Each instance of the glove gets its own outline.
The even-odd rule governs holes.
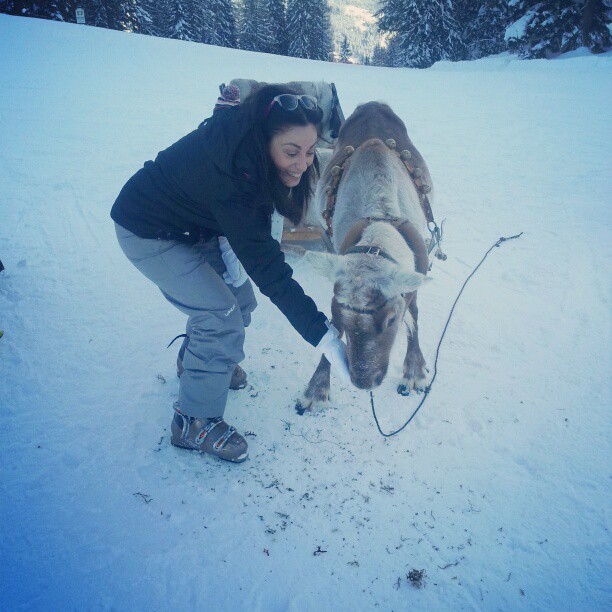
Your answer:
[[[346,382],[351,382],[348,366],[348,361],[346,355],[346,344],[339,338],[339,334],[336,328],[330,322],[328,324],[329,329],[320,341],[316,348],[319,349],[342,379]]]
[[[242,265],[233,251],[226,237],[220,235],[218,239],[223,261],[226,267],[226,272],[223,273],[223,277],[226,284],[230,284],[236,287],[240,287],[248,280],[248,276],[245,271]]]

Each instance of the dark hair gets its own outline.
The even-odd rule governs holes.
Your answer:
[[[314,125],[320,135],[322,115],[321,109],[308,110],[300,104],[294,111],[286,111],[278,104],[269,105],[274,97],[281,94],[298,94],[295,90],[283,85],[270,84],[262,87],[253,92],[241,105],[249,122],[252,126],[249,145],[253,148],[257,157],[262,163],[261,175],[264,193],[273,199],[276,208],[283,216],[288,218],[296,225],[301,221],[306,210],[308,201],[313,192],[314,179],[318,176],[319,167],[316,157],[314,163],[304,172],[298,185],[290,190],[281,183],[278,173],[269,153],[269,143],[275,135],[295,126]]]

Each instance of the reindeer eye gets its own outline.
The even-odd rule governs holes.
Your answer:
[[[386,326],[388,328],[392,327],[395,323],[397,319],[397,317],[395,316],[393,316],[389,319],[388,320]]]

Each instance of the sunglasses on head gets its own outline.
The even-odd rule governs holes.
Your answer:
[[[284,111],[295,111],[300,103],[306,110],[314,110],[318,108],[317,99],[313,96],[307,95],[285,94],[281,94],[273,97],[264,114],[264,120],[268,115],[276,102]]]

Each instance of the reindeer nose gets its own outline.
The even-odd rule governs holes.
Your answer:
[[[351,381],[357,388],[362,389],[369,390],[379,386],[382,382],[386,373],[381,370],[373,370],[370,368],[355,368],[351,367],[350,370]]]

